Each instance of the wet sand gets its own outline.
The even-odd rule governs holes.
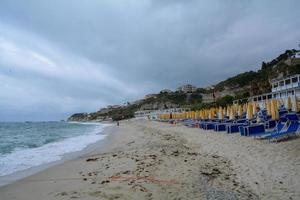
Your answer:
[[[0,188],[0,199],[4,200],[77,199],[300,199],[300,138],[280,143],[270,143],[240,136],[233,134],[218,133],[176,125],[172,125],[156,122],[151,122],[143,120],[133,120],[131,121],[121,122],[121,126],[113,128],[112,133],[102,142],[88,154],[76,159],[68,161],[4,187]]]

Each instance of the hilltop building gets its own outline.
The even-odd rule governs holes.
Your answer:
[[[294,54],[293,55],[288,57],[284,62],[286,64],[290,66],[293,65],[300,65],[300,52],[298,52]]]
[[[185,84],[187,85],[183,85],[177,88],[177,92],[178,91],[186,93],[195,92],[197,89],[198,88],[190,84]]]
[[[172,90],[168,89],[163,89],[165,90],[161,90],[160,93],[172,93]]]
[[[158,94],[148,94],[146,95],[145,95],[144,99],[155,98],[156,98],[156,95]]]
[[[107,109],[114,109],[121,108],[123,106],[117,105],[109,105],[108,104]]]
[[[135,112],[135,118],[139,118],[152,119],[158,119],[159,115],[169,113],[179,113],[187,111],[191,111],[190,110],[189,108],[170,108],[172,109],[155,110],[140,110]]]
[[[255,102],[261,105],[262,106],[264,106],[264,101],[267,100],[274,99],[278,99],[285,104],[286,103],[289,96],[291,97],[296,96],[297,96],[298,100],[300,100],[300,74],[295,74],[297,75],[288,76],[284,78],[280,79],[272,79],[270,83],[272,87],[272,91],[269,93],[267,93],[250,97],[248,99],[249,102]],[[238,100],[237,100],[233,102],[238,104],[239,100]],[[292,98],[293,102],[294,98]]]

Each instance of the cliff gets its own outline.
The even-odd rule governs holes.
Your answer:
[[[215,86],[208,88],[210,89],[198,88],[195,92],[189,93],[177,92],[163,92],[153,95],[149,98],[136,101],[133,103],[129,103],[125,106],[114,108],[104,108],[96,112],[90,113],[78,113],[69,117],[68,121],[88,121],[95,120],[99,121],[108,120],[120,120],[134,117],[134,112],[138,110],[156,110],[181,107],[186,107],[195,110],[212,106],[225,106],[231,103],[235,99],[246,98],[250,96],[265,93],[271,91],[270,82],[272,79],[294,74],[300,74],[300,60],[291,59],[298,51],[294,49],[290,50],[286,50],[285,52],[269,62],[263,62],[259,71],[248,71],[229,78],[216,84]]]

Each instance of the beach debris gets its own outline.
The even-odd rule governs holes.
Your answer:
[[[158,158],[157,157],[157,156],[153,154],[152,154],[148,156],[151,158],[154,159]]]
[[[105,180],[100,183],[103,184],[110,183],[110,181],[109,180]]]
[[[173,184],[177,184],[177,183],[174,179],[170,180],[163,180],[157,179],[153,177],[145,176],[113,176],[109,177],[109,178],[114,181],[121,180],[128,180],[132,181],[139,180],[144,180],[144,181],[153,183],[158,184],[167,184],[165,185]]]
[[[87,161],[86,162],[96,161],[100,158],[89,158],[85,160]]]
[[[207,169],[203,169],[201,172],[201,174],[205,175],[206,176],[214,178],[218,176],[217,175],[223,174],[222,173],[219,169],[215,168],[205,168]]]
[[[195,152],[187,152],[188,156],[189,155],[197,156],[199,154]]]
[[[134,143],[136,142],[134,141],[132,141],[126,144],[129,146]]]
[[[130,172],[128,169],[127,171],[121,172],[123,174],[129,174]]]
[[[171,154],[171,155],[176,156],[180,155],[179,154],[179,151],[177,149],[175,152],[174,150]]]

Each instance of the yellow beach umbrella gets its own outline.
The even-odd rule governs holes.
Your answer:
[[[238,111],[238,115],[241,116],[242,116],[243,112],[243,106],[241,105],[239,105]]]
[[[280,108],[281,105],[283,105],[283,102],[280,100],[276,100],[276,107],[277,109]]]
[[[257,111],[256,110],[257,104],[253,102],[252,109],[253,115],[255,115]]]
[[[246,116],[248,120],[249,118],[249,120],[253,118],[253,114],[252,103],[249,103],[248,106],[247,111],[247,115]]]
[[[233,114],[233,108],[231,106],[229,109],[229,119],[232,120],[234,119]]]
[[[271,103],[271,116],[272,120],[276,120],[276,114],[275,112],[276,108],[276,104],[275,106],[276,102],[276,101],[273,100]]]
[[[209,109],[208,112],[208,118],[211,119],[213,118],[212,111],[212,109]]]
[[[227,106],[226,109],[226,116],[229,117],[229,106]]]
[[[297,112],[299,111],[298,104],[298,99],[296,95],[294,97],[294,104],[293,108],[294,106],[294,111]]]
[[[273,100],[272,102],[271,109],[272,114],[271,115],[273,120],[277,120],[279,118],[278,107],[277,108],[278,104],[278,101],[277,100]]]
[[[247,112],[247,104],[246,102],[243,106],[243,111],[246,112]]]
[[[218,114],[219,118],[220,119],[224,119],[223,111],[222,107],[219,107],[219,116]]]
[[[266,106],[267,110],[267,115],[271,116],[271,101],[268,101],[267,104],[267,108]]]
[[[287,104],[287,110],[290,111],[292,107],[291,97],[289,96],[288,95]]]

